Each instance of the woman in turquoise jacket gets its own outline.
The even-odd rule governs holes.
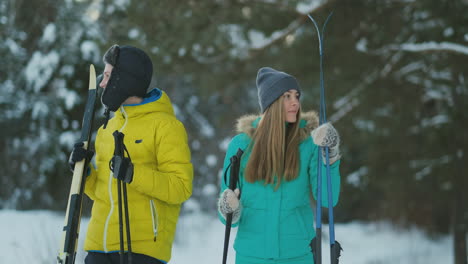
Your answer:
[[[301,90],[295,78],[289,74],[266,67],[259,70],[257,76],[257,84],[261,114],[257,116],[244,116],[238,120],[237,128],[239,133],[230,142],[224,162],[224,170],[228,176],[230,159],[240,147],[244,152],[241,160],[238,189],[233,191],[226,187],[230,179],[222,179],[220,198],[218,202],[218,210],[221,221],[225,223],[226,213],[233,213],[233,226],[239,226],[234,246],[237,264],[284,263],[313,263],[313,257],[309,244],[315,236],[313,214],[311,206],[311,197],[316,198],[317,186],[318,146],[328,146],[330,150],[331,173],[333,188],[333,206],[337,204],[340,188],[340,172],[339,135],[329,122],[318,127],[318,118],[316,112],[301,113],[300,100]],[[322,206],[328,207],[326,184],[322,185]],[[322,182],[326,182],[325,173]],[[322,172],[326,172],[323,164]]]

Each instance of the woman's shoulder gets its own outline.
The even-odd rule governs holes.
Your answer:
[[[243,149],[250,143],[251,139],[246,133],[239,133],[233,137],[230,143],[230,145],[234,146],[237,148],[241,148]]]
[[[300,131],[300,137],[301,141],[308,140],[306,139],[310,138],[310,134],[314,129],[318,127],[319,123],[319,120],[317,112],[313,111],[308,111],[310,112],[302,112],[301,115],[300,125],[299,123],[300,128],[299,133]]]
[[[236,127],[236,131],[240,134],[238,135],[244,134],[251,138],[252,138],[253,135],[255,131],[256,125],[261,116],[253,114],[248,114],[250,115],[244,115],[237,119]]]
[[[261,119],[261,115],[257,114],[248,114],[241,117],[237,119],[236,128],[238,135],[242,138],[246,136],[249,138],[252,138],[259,121]],[[309,111],[301,113],[300,127],[301,139],[303,140],[309,137],[313,129],[317,128],[319,124],[319,120],[318,115],[316,111]]]
[[[300,128],[304,130],[305,132],[309,133],[314,129],[318,127],[319,123],[319,119],[318,115],[316,111],[307,111],[309,112],[305,112],[301,113],[301,119]]]

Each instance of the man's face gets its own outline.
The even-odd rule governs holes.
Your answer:
[[[99,85],[101,88],[105,89],[107,86],[109,79],[110,79],[113,68],[113,66],[107,63],[106,62],[105,67],[103,73],[103,78]]]

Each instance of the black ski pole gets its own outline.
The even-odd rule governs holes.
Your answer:
[[[133,166],[128,152],[124,143],[124,134],[116,130],[113,134],[115,143],[114,156],[111,161],[111,168],[117,181],[118,202],[119,224],[120,246],[120,263],[123,264],[125,251],[124,248],[123,219],[122,212],[124,210],[125,216],[126,236],[127,240],[128,262],[130,264],[132,263],[132,256],[131,241],[130,228],[128,204],[126,184],[131,182],[133,177]],[[127,153],[128,157],[125,157],[125,152]],[[122,204],[125,209],[122,210]],[[122,200],[122,194],[123,196],[123,203]]]
[[[122,210],[122,200],[121,187],[122,183],[120,179],[118,178],[120,170],[120,166],[119,166],[121,162],[119,162],[123,156],[123,147],[122,149],[123,134],[116,130],[113,134],[114,138],[115,147],[112,167],[114,173],[114,177],[116,178],[117,187],[118,203],[119,229],[119,233],[120,251],[119,249],[120,263],[123,264],[124,262],[124,243],[123,233]]]
[[[132,255],[131,238],[130,231],[129,212],[128,208],[127,189],[127,184],[125,183],[123,183],[123,187],[124,207],[125,213],[126,229],[127,239],[128,259],[128,264],[132,264]]]
[[[132,256],[131,241],[130,230],[129,226],[130,226],[129,220],[128,205],[127,192],[126,183],[119,179],[117,180],[118,192],[118,199],[119,219],[119,223],[120,245],[120,263],[124,264],[124,253],[125,255],[124,246],[123,225],[122,208],[122,204],[123,204],[125,216],[125,224],[126,230],[125,230],[127,241],[127,245],[128,257],[127,255],[128,264],[132,264]],[[122,192],[123,194],[123,203],[122,200]]]
[[[120,257],[120,264],[123,264],[124,262],[124,238],[123,234],[122,207],[121,189],[122,181],[118,179],[117,178],[117,183],[118,201],[118,205],[119,225],[119,233],[120,249],[119,253]]]
[[[230,160],[230,170],[229,185],[229,189],[233,190],[234,191],[236,189],[238,180],[239,180],[239,170],[241,157],[243,153],[242,149],[239,148],[236,154],[231,157]],[[230,234],[232,222],[232,218],[233,214],[229,212],[226,216],[225,235],[223,254],[223,259],[221,263],[226,264],[228,251]],[[239,200],[240,198],[240,193],[239,195]]]
[[[86,174],[88,173],[88,166],[89,160],[86,159],[76,163],[74,170],[65,217],[65,223],[63,229],[63,237],[61,242],[57,259],[57,263],[62,264],[72,264],[75,262],[76,252],[78,244],[78,239],[81,216],[83,192],[84,191]],[[79,141],[84,143],[84,148],[88,150],[90,143],[96,102],[97,98],[96,74],[93,64],[90,65],[89,82],[89,90],[82,125],[81,136]]]

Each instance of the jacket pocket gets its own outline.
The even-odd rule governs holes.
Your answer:
[[[152,228],[154,237],[154,241],[156,241],[158,232],[158,213],[155,205],[153,200],[151,198],[150,200],[150,207],[152,219]]]
[[[302,230],[301,234],[307,239],[311,237],[312,235],[312,231],[314,230],[312,209],[307,207],[301,207],[296,209],[296,213],[298,221],[298,225],[300,226]]]

